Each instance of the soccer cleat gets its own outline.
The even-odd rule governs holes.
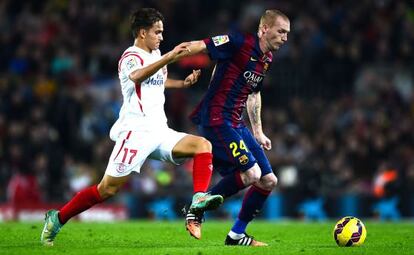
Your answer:
[[[209,193],[199,192],[193,195],[192,203],[189,209],[190,212],[195,214],[199,214],[205,211],[209,210],[213,210],[217,208],[222,204],[224,199],[221,195],[212,195]]]
[[[201,239],[201,225],[203,221],[204,211],[213,210],[217,208],[222,204],[224,199],[221,195],[212,195],[209,193],[197,192],[199,193],[194,194],[190,208],[186,211],[184,207],[183,211],[186,216],[186,230],[189,231],[190,235],[197,239]]]
[[[225,241],[225,245],[229,245],[234,246],[232,245],[249,246],[258,246],[256,247],[263,246],[269,246],[266,243],[255,240],[253,236],[250,236],[246,233],[244,233],[244,235],[242,238],[238,239],[232,239],[228,234]]]
[[[45,218],[45,222],[43,230],[41,236],[41,243],[44,245],[49,246],[53,246],[53,242],[56,236],[59,232],[63,225],[59,222],[58,215],[58,211],[56,210],[50,210],[46,213]]]
[[[186,230],[189,231],[190,235],[197,239],[201,239],[201,225],[203,221],[203,213],[201,213],[195,214],[189,211],[186,214]]]

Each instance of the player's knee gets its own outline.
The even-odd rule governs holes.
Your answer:
[[[247,186],[257,182],[260,180],[261,172],[260,168],[256,163],[255,165],[243,173],[241,175],[243,183]]]
[[[268,179],[266,179],[265,186],[266,186],[268,190],[273,190],[277,185],[278,181],[277,177],[273,174],[270,174]]]
[[[196,144],[197,144],[196,149],[197,151],[195,152],[199,153],[210,152],[212,151],[212,146],[210,142],[206,139],[203,137],[198,137],[197,140]]]
[[[100,195],[103,200],[107,199],[113,196],[118,193],[119,189],[119,187],[111,185],[107,185],[103,184],[98,186],[98,191]]]

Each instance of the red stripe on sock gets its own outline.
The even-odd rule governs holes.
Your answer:
[[[62,224],[64,224],[71,218],[77,215],[95,205],[103,201],[97,189],[97,185],[94,185],[79,192],[66,204],[60,209],[59,214],[59,219]]]
[[[239,212],[238,219],[248,222],[250,222],[254,217],[256,213],[255,210],[250,210],[255,207],[257,211],[262,209],[263,205],[263,204],[271,192],[272,191],[265,190],[261,188],[254,185],[251,185],[251,186],[248,190],[244,196],[242,204],[242,206]],[[255,196],[254,200],[256,204],[252,204],[252,196]],[[258,197],[257,198],[257,194],[261,194],[263,198]],[[258,207],[257,203],[261,203]],[[259,201],[262,200],[262,202]]]
[[[255,185],[252,185],[252,188],[256,191],[264,195],[268,196],[271,192],[271,191],[263,189]]]
[[[246,203],[248,199],[254,191],[254,187],[253,189],[254,186],[251,186],[247,191],[244,196],[243,199],[241,208],[239,212],[239,216],[240,216],[240,212],[243,210],[246,205]],[[240,220],[240,217],[239,218]]]
[[[199,153],[194,156],[193,173],[193,189],[194,193],[201,192],[206,192],[209,186],[212,174],[212,168],[213,170],[212,163],[212,153]]]

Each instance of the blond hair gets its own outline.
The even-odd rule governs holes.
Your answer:
[[[273,22],[279,17],[281,17],[286,20],[289,21],[289,19],[285,14],[280,11],[276,9],[269,9],[271,10],[266,10],[260,19],[259,28],[261,28],[264,24],[268,25],[272,25]]]

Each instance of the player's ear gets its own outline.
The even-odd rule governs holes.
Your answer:
[[[270,29],[269,28],[268,24],[263,24],[262,28],[262,32],[263,34],[268,33],[266,32]]]
[[[144,39],[146,36],[147,32],[144,28],[140,28],[142,29],[139,29],[138,33],[138,37],[142,39]]]
[[[268,30],[268,26],[266,24],[262,24],[259,28],[258,35],[260,37],[264,35],[267,31]]]

